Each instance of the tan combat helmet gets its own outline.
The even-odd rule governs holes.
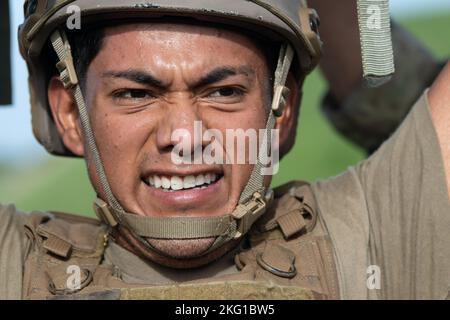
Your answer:
[[[34,133],[39,142],[52,154],[71,156],[70,152],[65,148],[52,118],[47,99],[47,87],[49,78],[54,72],[54,67],[45,62],[45,46],[51,43],[59,59],[57,66],[64,86],[73,92],[79,111],[82,129],[95,165],[96,171],[107,199],[97,199],[95,205],[96,211],[100,218],[117,230],[144,255],[149,251],[161,253],[150,245],[146,239],[180,239],[215,238],[213,245],[199,256],[207,254],[230,241],[242,237],[265,211],[270,195],[265,193],[261,171],[263,164],[257,163],[234,211],[218,217],[192,218],[165,218],[141,217],[125,211],[112,192],[99,153],[73,63],[70,45],[65,34],[66,22],[69,16],[68,6],[77,6],[80,10],[83,26],[107,20],[135,19],[164,19],[164,17],[188,17],[201,21],[224,24],[256,32],[268,39],[280,44],[280,53],[274,79],[273,99],[272,108],[268,115],[267,132],[274,127],[275,117],[281,115],[289,91],[285,85],[288,74],[294,64],[302,75],[309,73],[316,65],[321,54],[321,42],[317,32],[319,21],[316,12],[308,8],[305,0],[230,0],[222,1],[200,0],[160,0],[149,3],[136,0],[27,0],[25,4],[26,19],[19,29],[19,42],[22,54],[28,64]],[[269,141],[267,137],[260,147],[269,148]]]

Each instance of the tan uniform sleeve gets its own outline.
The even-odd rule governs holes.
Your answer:
[[[315,189],[321,212],[334,241],[343,296],[345,298],[420,299],[443,299],[447,297],[450,284],[450,206],[446,183],[444,167],[438,139],[431,118],[425,94],[416,104],[404,122],[392,137],[370,158],[341,176],[316,184]],[[379,289],[367,287],[367,270],[371,265],[379,268],[381,279]]]
[[[0,300],[21,299],[22,297],[22,283],[25,245],[26,239],[23,229],[24,218],[25,214],[18,212],[13,205],[6,206],[0,205]]]

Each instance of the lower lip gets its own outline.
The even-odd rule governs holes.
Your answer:
[[[212,200],[210,198],[217,194],[220,188],[223,183],[223,175],[220,179],[204,188],[195,188],[186,190],[172,191],[164,191],[163,189],[157,188],[152,187],[145,184],[149,191],[151,195],[158,199],[158,202],[170,206],[183,206],[190,205],[192,206],[201,204],[208,200]]]

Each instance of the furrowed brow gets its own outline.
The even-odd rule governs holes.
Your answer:
[[[160,88],[164,88],[167,86],[163,82],[152,75],[146,71],[130,69],[131,70],[117,71],[110,71],[103,73],[102,78],[119,78],[126,79],[130,81],[135,82],[142,85],[151,86]]]
[[[198,89],[215,83],[226,79],[231,76],[242,75],[249,77],[255,74],[254,70],[249,67],[244,66],[242,67],[232,67],[226,66],[224,67],[220,67],[213,70],[204,76],[194,83],[193,88]]]

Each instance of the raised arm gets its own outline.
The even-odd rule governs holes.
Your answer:
[[[425,89],[430,86],[442,68],[442,63],[436,60],[426,47],[393,20],[392,23],[392,35],[396,67],[396,73],[390,82],[378,88],[367,88],[362,85],[362,69],[356,0],[342,0],[338,1],[320,0],[310,0],[309,4],[317,10],[322,21],[320,29],[321,37],[324,43],[324,54],[321,64],[322,71],[329,84],[329,93],[325,98],[322,106],[324,113],[336,129],[350,140],[371,153],[393,133]]]
[[[339,101],[343,101],[361,81],[363,72],[360,50],[360,46],[356,0],[341,0],[337,1],[321,0],[309,0],[309,5],[317,10],[321,20],[320,29],[320,34],[324,44],[324,54],[320,66],[329,85],[331,94]]]

